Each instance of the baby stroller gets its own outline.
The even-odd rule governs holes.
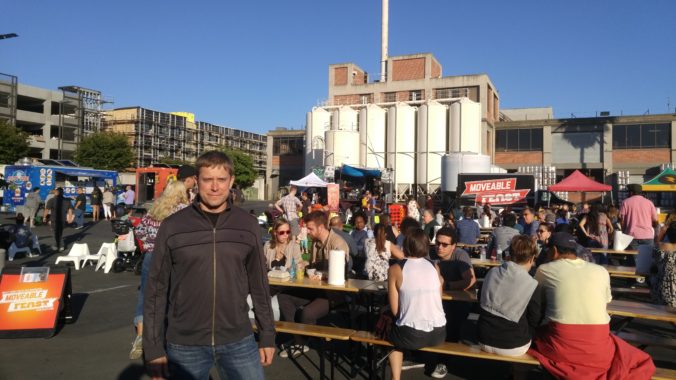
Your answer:
[[[113,231],[116,235],[116,240],[118,256],[113,265],[113,271],[117,273],[127,270],[133,271],[137,275],[141,275],[142,259],[142,252],[139,245],[136,242],[132,222],[128,220],[122,220],[116,219],[111,221]]]

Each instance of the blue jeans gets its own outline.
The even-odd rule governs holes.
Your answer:
[[[137,303],[136,308],[134,320],[133,322],[135,326],[143,322],[144,287],[147,280],[148,275],[152,257],[152,252],[148,252],[144,254],[142,263],[141,276],[141,280]]]
[[[84,210],[79,209],[76,209],[74,210],[75,222],[78,227],[80,227],[84,225]]]
[[[640,251],[634,258],[635,262],[636,272],[638,274],[649,274],[652,263],[652,253],[655,244],[653,239],[633,239],[629,246],[632,249]]]
[[[166,348],[171,379],[186,379],[195,380],[208,379],[211,368],[216,364],[221,379],[235,380],[264,379],[264,373],[260,361],[258,346],[252,334],[237,342],[213,346],[190,346],[168,343]]]

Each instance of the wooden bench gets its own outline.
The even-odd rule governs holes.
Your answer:
[[[656,368],[656,371],[652,377],[653,380],[671,380],[676,379],[676,370],[659,368]]]
[[[634,345],[643,350],[649,346],[657,346],[673,348],[676,347],[676,339],[657,336],[650,334],[639,334],[624,332],[618,332],[616,335],[622,339]]]
[[[275,321],[275,330],[278,332],[309,337],[319,338],[324,341],[329,342],[336,340],[341,341],[347,341],[357,332],[354,330],[328,326],[306,324],[283,321]],[[325,371],[325,367],[323,347],[318,350],[320,361],[320,379],[326,378]],[[330,379],[334,379],[335,365],[333,344],[329,344],[330,350],[330,373],[331,371]],[[288,356],[300,371],[309,379],[314,379],[315,377],[309,375],[296,361],[293,357],[289,347]],[[255,331],[256,329],[255,320],[250,320]]]
[[[539,362],[534,358],[527,354],[516,357],[502,356],[483,351],[477,346],[470,346],[462,343],[448,342],[444,342],[439,345],[430,347],[421,348],[420,351],[428,352],[446,355],[498,361],[539,366]],[[374,346],[393,347],[390,342],[379,338],[372,333],[367,331],[358,331],[349,338],[353,341],[366,344],[371,348]],[[369,372],[369,379],[372,379],[373,374],[378,370],[375,361],[372,349],[368,350],[368,359],[370,367]],[[382,373],[384,379],[385,366],[383,366]]]
[[[482,351],[478,346],[472,346],[461,343],[445,342],[439,345],[420,349],[422,351],[447,355],[465,357],[479,359],[493,360],[512,363],[539,366],[539,362],[533,357],[527,354],[516,357],[503,356]],[[358,331],[349,338],[356,342],[365,343],[369,345],[374,345],[388,347],[392,346],[390,342],[380,339],[370,332],[364,331]],[[660,368],[656,368],[656,371],[651,379],[656,380],[671,380],[676,379],[676,370]],[[376,368],[372,368],[372,372]]]

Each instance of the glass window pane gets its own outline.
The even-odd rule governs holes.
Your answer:
[[[504,130],[500,130],[496,131],[496,143],[495,141],[496,147],[496,151],[504,151],[506,148],[506,131]]]
[[[655,133],[656,143],[656,147],[660,147],[662,148],[670,146],[670,124],[658,124],[654,126],[656,131]]]
[[[512,130],[507,130],[507,150],[512,151],[517,151],[518,149],[518,130],[514,129]]]
[[[543,148],[543,136],[542,129],[537,128],[531,130],[531,146],[532,150],[541,151]]]
[[[531,130],[529,129],[520,129],[518,132],[519,146],[519,150],[522,151],[527,151],[531,150],[531,141],[530,134]]]
[[[654,124],[646,124],[641,126],[641,147],[648,148],[655,147],[655,133],[656,129]]]
[[[625,148],[626,146],[626,126],[622,125],[615,125],[614,124],[612,134],[613,132],[613,149],[620,148]]]
[[[626,145],[627,148],[640,148],[640,140],[641,136],[640,129],[640,125],[629,125],[625,127],[627,128],[626,140],[627,144]]]

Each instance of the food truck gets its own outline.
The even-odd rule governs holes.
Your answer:
[[[138,205],[152,201],[160,196],[164,190],[169,180],[175,180],[178,172],[178,165],[158,164],[136,169],[136,195],[135,203]]]
[[[103,170],[74,166],[63,166],[62,162],[51,160],[54,165],[33,164],[29,165],[9,165],[5,167],[5,179],[8,185],[4,190],[3,204],[8,212],[16,212],[17,208],[24,205],[26,194],[33,191],[34,187],[39,187],[40,200],[44,202],[48,194],[54,189],[59,187],[63,188],[65,197],[74,199],[77,194],[77,187],[83,187],[88,198],[85,212],[92,212],[89,196],[96,185],[102,192],[105,187],[115,188],[118,180],[118,175],[117,171]]]

